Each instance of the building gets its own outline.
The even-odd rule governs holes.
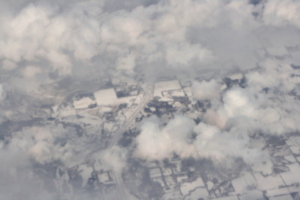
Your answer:
[[[112,88],[108,89],[100,90],[96,92],[94,92],[94,97],[95,95],[96,102],[98,106],[104,106],[117,104],[118,102],[117,96],[115,90]]]
[[[155,86],[154,96],[161,96],[162,94],[162,92],[167,91],[182,89],[180,84],[178,80],[173,80],[169,81],[165,81],[156,83]]]
[[[93,99],[89,97],[85,97],[77,100],[74,100],[73,103],[75,109],[85,109],[94,104],[96,104],[96,101]]]

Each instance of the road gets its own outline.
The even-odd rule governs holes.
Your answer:
[[[108,147],[109,148],[115,146],[117,146],[119,141],[122,137],[124,132],[134,123],[136,118],[150,100],[152,99],[154,91],[154,80],[152,74],[149,70],[150,69],[146,69],[146,73],[148,76],[147,85],[145,89],[145,94],[142,100],[136,108],[132,115],[128,118],[117,132],[113,134],[113,139],[112,137],[111,142]],[[115,179],[119,192],[119,199],[122,200],[127,200],[125,188],[123,184],[122,176],[120,172],[114,172]]]
[[[146,105],[151,99],[153,96],[154,87],[152,86],[150,86],[150,91],[146,91],[144,96],[142,100],[137,107],[131,116],[127,119],[126,120],[119,130],[113,135],[112,141],[110,145],[108,146],[112,146],[117,145],[118,141],[121,139],[122,135],[133,122],[135,122],[135,120],[138,115]]]
[[[152,99],[154,91],[154,82],[151,78],[151,80],[148,80],[147,84],[148,84],[145,89],[145,93],[143,98],[130,117],[120,126],[121,128],[116,132],[111,135],[112,137],[107,147],[108,149],[114,146],[117,146],[119,141],[122,137],[124,132],[134,123],[136,118],[150,100]],[[118,189],[119,193],[118,195],[120,200],[127,200],[126,196],[125,186],[124,188],[122,177],[120,172],[113,172],[115,181]],[[87,158],[91,157],[94,153],[96,153],[103,149],[103,147],[99,147],[91,151],[87,156]]]
[[[154,85],[151,83],[150,82],[149,90],[145,90],[145,94],[142,100],[133,113],[125,122],[121,127],[121,129],[119,130],[114,134],[110,144],[108,148],[118,145],[118,142],[121,138],[123,134],[128,128],[133,123],[134,123],[136,118],[140,112],[152,98],[153,97],[154,89]],[[117,172],[114,172],[115,180],[117,184],[118,190],[119,190],[120,200],[126,200],[126,194],[122,178],[121,173]]]

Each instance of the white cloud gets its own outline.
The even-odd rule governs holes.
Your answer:
[[[3,101],[6,97],[6,92],[3,85],[1,83],[0,86],[0,102]]]
[[[16,141],[21,138],[17,138],[8,145],[0,141],[0,157],[1,161],[0,172],[0,194],[1,198],[5,199],[18,200],[22,199],[27,200],[39,200],[37,199],[45,200],[49,200],[54,198],[47,190],[43,185],[41,181],[34,174],[34,170],[32,169],[32,165],[30,157],[26,151],[23,147],[27,145],[27,140],[22,140]]]
[[[223,161],[231,157],[240,157],[250,164],[259,158],[263,159],[266,155],[262,153],[260,149],[256,149],[250,148],[250,137],[259,132],[266,135],[282,135],[300,130],[299,122],[299,103],[298,96],[300,92],[299,84],[300,80],[290,75],[298,73],[297,69],[293,69],[286,61],[278,60],[267,60],[261,63],[261,68],[257,70],[248,72],[244,74],[246,81],[246,87],[234,86],[221,92],[217,80],[205,81],[199,83],[195,82],[193,88],[193,93],[196,99],[211,99],[211,107],[201,116],[202,122],[197,126],[193,123],[188,123],[189,119],[182,117],[177,117],[169,122],[165,127],[161,127],[158,121],[153,120],[145,121],[141,128],[141,134],[136,138],[137,146],[135,151],[135,155],[150,160],[160,160],[170,156],[175,153],[183,157],[191,156],[197,158],[209,158],[218,162]],[[192,133],[196,133],[196,140],[193,142],[188,139]]]
[[[297,115],[299,102],[295,97],[291,95],[291,91],[298,91],[297,79],[292,78],[290,74],[294,73],[290,65],[273,61],[264,63],[261,70],[256,71],[245,74],[247,81],[247,87],[245,88],[234,87],[225,91],[222,95],[222,102],[213,102],[211,107],[203,117],[206,122],[217,126],[223,129],[228,127],[228,123],[230,123],[237,118],[241,118],[252,123],[254,129],[259,129],[264,132],[270,134],[281,134],[298,130],[300,128],[297,124],[298,117]]]
[[[193,120],[185,117],[177,116],[169,122],[166,127],[160,128],[157,119],[155,118],[145,121],[141,127],[141,133],[137,136],[136,141],[137,146],[135,152],[135,156],[142,158],[146,160],[161,160],[170,156],[174,153],[178,154],[182,157],[187,157],[195,155],[195,148],[190,143],[193,128],[195,124]]]
[[[217,162],[225,162],[227,158],[236,157],[240,157],[244,159],[247,163],[254,163],[255,159],[259,157],[259,150],[251,149],[248,147],[248,143],[247,139],[240,138],[233,132],[221,132],[217,127],[209,125],[202,123],[193,128],[198,135],[196,140],[194,144],[197,148],[198,156],[201,158],[209,158]]]
[[[137,146],[135,150],[134,155],[149,161],[156,160],[162,160],[170,157],[175,153],[183,158],[189,157],[193,157],[197,159],[202,158],[208,158],[218,162],[223,162],[228,158],[240,157],[249,163],[253,163],[260,155],[258,149],[251,149],[249,146],[249,140],[248,136],[242,138],[238,131],[245,131],[245,129],[239,130],[233,129],[229,132],[223,131],[215,126],[203,123],[196,126],[194,122],[190,119],[182,116],[178,116],[173,119],[164,127],[160,128],[158,121],[152,119],[145,121],[141,127],[141,133],[137,136],[136,141]],[[192,133],[196,134],[196,139],[192,139]]]
[[[124,57],[120,57],[117,61],[117,65],[116,63],[117,69],[122,70],[126,70],[130,72],[134,69],[136,65],[135,60],[135,55],[131,54],[125,56]]]
[[[192,45],[185,43],[180,43],[178,44],[167,44],[166,47],[166,58],[167,62],[170,66],[177,67],[182,67],[191,65],[194,60],[200,61],[200,63],[206,64],[212,61],[213,57],[212,52],[208,50],[203,48],[199,45]]]
[[[224,109],[228,117],[237,117],[241,115],[253,118],[256,118],[256,111],[255,107],[256,99],[251,95],[249,95],[247,91],[243,89],[239,88],[233,88],[225,93],[223,97],[224,105]]]
[[[40,68],[36,66],[27,66],[23,71],[24,77],[30,78],[34,77],[38,74],[42,72]]]
[[[298,1],[288,0],[284,1],[280,0],[274,0],[270,1],[267,1],[264,8],[263,18],[265,22],[265,23],[278,26],[283,26],[289,24],[294,25],[299,27],[300,25],[300,17],[299,13],[300,9],[300,2]]]
[[[195,2],[190,0],[184,2],[171,0],[144,7],[140,6],[130,10],[117,10],[106,13],[104,9],[107,2],[91,0],[87,1],[77,1],[63,8],[64,3],[45,3],[37,2],[26,5],[18,12],[14,14],[5,11],[0,17],[4,24],[0,31],[2,36],[0,58],[10,60],[17,64],[4,64],[4,68],[12,68],[16,65],[21,66],[23,61],[38,62],[42,60],[48,61],[52,68],[62,74],[70,74],[75,63],[84,63],[87,67],[91,66],[96,67],[92,62],[92,57],[110,54],[120,61],[110,63],[112,67],[124,69],[123,63],[126,59],[126,67],[130,70],[136,66],[132,61],[132,55],[137,59],[146,62],[166,61],[167,65],[172,67],[189,68],[196,61],[199,66],[215,61],[214,52],[210,50],[210,46],[205,47],[199,43],[192,43],[187,36],[187,31],[192,27],[215,27],[228,24],[234,28],[252,20],[252,24],[255,23],[251,14],[252,6],[245,1],[233,1],[226,3],[220,0],[212,2],[204,0]]]
[[[210,100],[215,99],[219,97],[221,92],[221,87],[219,83],[215,80],[212,80],[208,81],[204,81],[200,82],[194,81],[192,87],[193,97],[198,100]]]
[[[126,167],[127,153],[125,150],[120,148],[121,147],[114,146],[101,152],[100,157],[101,162],[109,169],[113,169],[115,172],[120,173],[121,173],[124,168]]]
[[[8,60],[4,60],[2,63],[2,68],[5,70],[12,70],[16,68],[17,67],[16,63],[15,63],[12,61]]]
[[[19,153],[24,155],[24,162],[26,159],[29,163],[29,159],[35,163],[43,164],[47,164],[55,161],[59,161],[63,162],[67,166],[71,166],[75,163],[82,158],[78,158],[78,159],[74,157],[74,152],[79,150],[77,149],[85,147],[78,147],[71,143],[67,142],[66,144],[62,145],[58,142],[61,138],[66,137],[66,130],[60,127],[52,128],[52,130],[48,129],[44,127],[36,127],[34,126],[26,128],[19,132],[14,133],[8,144],[6,148],[13,152]]]
[[[1,103],[7,97],[6,84],[17,92],[26,93],[37,88],[42,84],[55,81],[47,78],[48,72],[58,72],[59,75],[86,74],[96,67],[99,73],[105,73],[104,68],[113,68],[133,72],[135,67],[167,68],[175,71],[179,69],[193,72],[193,69],[211,70],[219,74],[230,72],[236,66],[242,69],[250,69],[258,65],[260,69],[245,73],[247,88],[234,87],[221,92],[218,79],[193,83],[193,92],[195,99],[201,100],[206,99],[211,100],[211,107],[201,116],[203,121],[198,125],[186,117],[177,116],[164,127],[154,118],[144,122],[141,127],[141,133],[136,139],[135,156],[148,160],[163,159],[175,153],[182,157],[209,158],[219,161],[229,157],[241,157],[251,163],[258,156],[256,150],[249,148],[249,135],[259,131],[265,134],[279,135],[300,130],[299,119],[299,80],[291,77],[291,73],[296,73],[289,65],[297,54],[297,52],[285,60],[270,59],[264,60],[268,48],[298,45],[300,21],[300,2],[291,0],[269,0],[256,7],[247,0],[201,0],[197,1],[191,0],[182,1],[172,0],[155,1],[143,0],[99,0],[76,1],[66,0],[59,1],[33,0],[0,1],[0,64],[1,81],[0,88],[0,99]],[[16,133],[7,145],[0,143],[0,157],[2,174],[15,172],[8,172],[3,168],[30,168],[31,161],[41,164],[59,160],[66,166],[73,166],[84,159],[88,152],[84,138],[75,144],[68,142],[64,145],[59,145],[55,142],[66,132],[32,127],[25,133]],[[108,166],[120,172],[126,165],[127,154],[119,148],[114,147],[103,152],[100,156]],[[193,133],[196,133],[196,140],[191,139]],[[11,99],[12,102],[19,102],[19,99]],[[253,12],[258,12],[258,16],[253,16]]]

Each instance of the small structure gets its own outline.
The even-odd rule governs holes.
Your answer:
[[[74,104],[75,109],[85,109],[92,105],[96,103],[95,100],[91,99],[93,98],[87,97],[86,97],[76,100],[73,101],[73,106]]]
[[[112,181],[110,177],[108,170],[107,172],[102,173],[98,174],[98,176],[99,182],[104,183],[111,182]]]
[[[194,193],[196,189],[199,188],[199,191],[195,192],[199,195],[198,198],[207,198],[209,195],[205,187],[205,185],[202,179],[203,178],[199,178],[192,182],[185,182],[180,184],[180,190],[183,196],[185,197],[192,193],[194,190]]]
[[[182,89],[180,85],[178,80],[172,80],[170,81],[165,81],[156,83],[155,86],[154,96],[162,96],[162,92],[167,91]]]

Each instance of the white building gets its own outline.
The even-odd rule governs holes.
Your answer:
[[[112,88],[108,89],[100,90],[94,93],[95,98],[98,105],[100,106],[113,105],[118,103],[118,99],[116,95],[115,90]]]
[[[179,91],[177,91],[181,94],[177,96],[182,96],[181,93],[183,94],[183,91],[181,86],[179,82],[179,80],[170,80],[172,81],[167,81],[159,82],[155,84],[154,93],[153,97],[160,97],[164,99],[162,100],[170,100],[170,95],[165,96],[166,92],[170,91],[181,90],[181,92]]]

